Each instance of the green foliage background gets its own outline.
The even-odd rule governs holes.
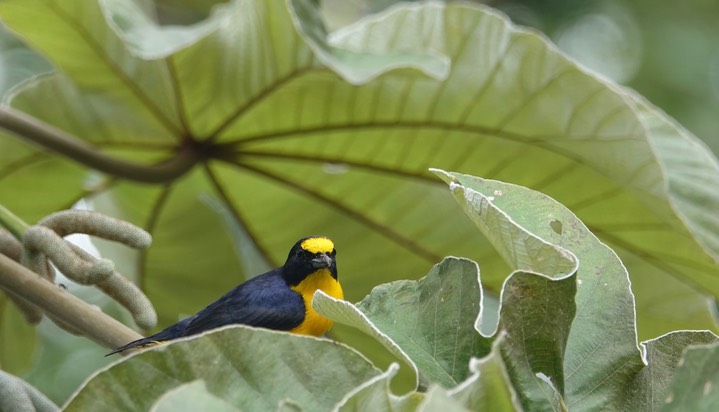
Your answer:
[[[482,301],[487,308],[515,295],[506,288],[537,288],[565,314],[557,318],[530,305],[523,317],[502,305],[500,325],[538,324],[531,315],[548,315],[543,341],[566,342],[549,348],[548,364],[512,365],[505,354],[531,352],[536,343],[495,340],[474,333],[475,313],[464,313],[457,324],[465,327],[466,350],[452,352],[463,366],[473,357],[489,356],[480,367],[496,369],[495,393],[505,393],[508,404],[561,406],[560,397],[590,410],[603,402],[643,402],[618,379],[617,387],[576,394],[594,375],[565,377],[566,363],[579,362],[572,347],[620,341],[624,355],[595,353],[602,370],[625,361],[626,379],[639,379],[642,361],[633,332],[633,310],[641,341],[680,329],[715,329],[713,298],[718,295],[719,223],[712,212],[719,204],[719,167],[713,154],[696,138],[641,97],[578,66],[537,33],[518,28],[490,8],[435,3],[405,6],[342,28],[328,36],[321,12],[311,1],[237,1],[189,12],[182,2],[163,2],[161,18],[189,22],[208,12],[207,18],[186,26],[158,26],[148,15],[148,3],[115,0],[50,2],[38,0],[0,1],[0,19],[11,32],[3,32],[2,54],[7,58],[1,90],[7,103],[119,157],[148,165],[173,156],[180,148],[191,148],[206,156],[189,172],[177,180],[155,184],[113,178],[11,136],[0,137],[0,202],[30,222],[85,197],[96,209],[141,225],[153,233],[154,246],[137,257],[99,244],[105,255],[116,256],[155,304],[163,326],[195,311],[247,277],[282,263],[289,246],[298,238],[313,233],[327,234],[338,243],[341,279],[350,301],[360,301],[377,285],[399,279],[418,279],[445,256],[463,256],[477,261],[482,269]],[[501,205],[508,188],[494,188],[483,196],[512,218],[477,222],[477,205],[457,198],[485,235],[468,223],[431,166],[509,182],[544,192],[566,205],[603,243],[579,241],[568,246],[552,237],[578,228],[559,206],[547,202]],[[380,388],[397,371],[387,363],[400,358],[426,382],[449,387],[471,378],[478,369],[432,370],[401,342],[411,335],[370,316],[378,310],[371,299],[358,306],[372,322],[345,321],[373,335],[386,349],[370,347],[369,338],[348,327],[337,327],[334,336],[360,349],[387,372],[374,383]],[[48,331],[39,359],[32,349],[36,336],[4,302],[0,340],[29,343],[1,345],[2,368],[21,373],[36,359],[29,380],[49,388],[47,352],[65,345],[73,349],[68,362],[99,358],[101,348],[78,349],[78,342]],[[610,295],[585,296],[580,249],[589,245],[595,252],[609,246],[623,260],[613,262],[616,279],[595,285]],[[434,387],[423,403],[451,399],[467,406],[471,396]],[[547,10],[537,6],[529,19],[549,32],[563,28],[559,21],[541,21]],[[564,280],[565,286],[534,285],[524,271]],[[176,395],[214,390],[212,382],[188,382]],[[558,397],[549,400],[537,370],[550,378]],[[481,329],[492,331],[497,321],[487,309]],[[357,3],[359,12],[382,7],[381,2]],[[334,28],[339,21],[329,3],[324,10]],[[177,357],[174,345],[155,357]],[[583,3],[573,13],[600,10]],[[529,9],[501,4],[510,14]],[[688,343],[672,345],[675,358]],[[589,267],[605,270],[606,257]],[[637,394],[656,384],[639,382]],[[394,400],[415,407],[416,398]],[[403,368],[400,381],[415,378]],[[617,332],[612,338],[589,332]],[[332,316],[348,316],[348,307]],[[590,321],[585,329],[575,318]]]

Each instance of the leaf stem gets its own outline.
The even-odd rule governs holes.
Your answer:
[[[21,241],[23,234],[29,225],[16,215],[0,203],[0,226],[6,229],[19,241]]]
[[[171,181],[181,176],[191,169],[201,159],[201,155],[192,144],[183,145],[173,157],[153,165],[144,165],[126,161],[103,153],[93,146],[71,135],[26,114],[5,106],[0,106],[0,128],[9,132],[22,139],[70,158],[86,166],[116,177],[147,183],[162,183]]]

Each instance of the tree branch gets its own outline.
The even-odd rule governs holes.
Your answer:
[[[0,288],[13,291],[16,295],[36,304],[39,308],[71,326],[99,344],[111,349],[115,348],[134,340],[141,338],[139,334],[118,321],[66,291],[56,286],[4,255],[0,254]]]
[[[103,153],[93,146],[35,118],[6,106],[0,106],[0,128],[9,132],[26,141],[30,142],[74,160],[86,166],[116,177],[147,183],[161,183],[171,181],[181,176],[191,169],[200,160],[200,153],[191,145],[185,145],[171,158],[163,162],[153,165],[146,165],[129,162]]]

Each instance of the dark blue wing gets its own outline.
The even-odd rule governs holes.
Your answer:
[[[132,348],[144,346],[185,336],[189,336],[222,326],[232,324],[242,324],[279,330],[290,330],[300,325],[305,318],[305,308],[303,299],[299,294],[291,290],[281,275],[281,269],[276,269],[256,277],[236,287],[195,315],[170,326],[154,335],[131,342],[116,349],[106,356]]]
[[[291,290],[282,277],[279,268],[268,273],[258,276],[238,286],[191,318],[184,329],[183,336],[187,336],[197,334],[207,330],[230,324],[241,324],[279,330],[290,330],[300,325],[305,318],[305,308],[303,299],[299,294]]]

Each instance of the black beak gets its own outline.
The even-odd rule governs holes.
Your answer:
[[[324,253],[323,253],[312,259],[312,265],[315,269],[322,268],[326,268],[330,267],[332,263],[332,259]]]

